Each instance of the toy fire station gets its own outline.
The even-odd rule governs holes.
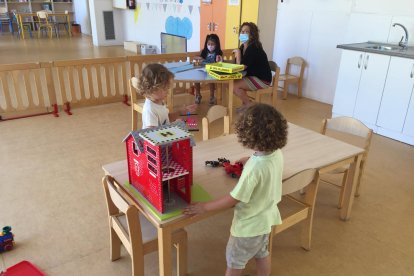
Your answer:
[[[185,123],[181,122],[173,122],[175,123],[154,128],[132,131],[124,140],[126,143],[129,183],[137,189],[147,200],[151,204],[161,213],[171,210],[171,206],[178,200],[183,200],[187,203],[191,203],[191,188],[193,176],[193,171],[192,148],[195,144],[193,137],[186,129]]]

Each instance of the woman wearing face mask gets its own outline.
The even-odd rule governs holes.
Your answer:
[[[234,81],[234,92],[242,101],[242,106],[237,109],[239,112],[243,112],[251,103],[247,95],[246,91],[257,91],[255,90],[266,88],[270,86],[272,77],[271,71],[266,54],[259,39],[259,31],[257,26],[252,22],[245,22],[241,25],[239,38],[241,45],[239,49],[234,49],[233,54],[235,55],[237,64],[243,64],[246,71],[246,75],[242,79]]]
[[[219,37],[215,34],[210,34],[206,36],[204,47],[200,54],[200,57],[203,61],[203,63],[211,63],[218,62],[222,61],[222,50],[221,50]],[[210,96],[209,105],[216,105],[217,101],[214,95],[215,93],[215,86],[214,82],[209,84],[210,92]],[[200,83],[195,83],[195,103],[200,105],[202,97],[200,93]]]

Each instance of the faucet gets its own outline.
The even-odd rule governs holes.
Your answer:
[[[402,27],[405,33],[405,39],[403,43],[404,36],[403,35],[398,45],[403,48],[407,48],[408,42],[408,32],[405,26],[399,23],[394,23],[392,26],[394,27],[398,25],[398,26]]]

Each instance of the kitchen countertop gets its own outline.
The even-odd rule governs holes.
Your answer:
[[[414,59],[414,47],[410,46],[404,49],[400,48],[398,45],[385,43],[368,41],[368,42],[359,43],[347,44],[343,44],[337,45],[337,48],[366,52],[380,54],[392,56],[396,56],[406,58]],[[376,46],[374,45],[390,46],[395,47],[399,47],[399,49],[387,50],[368,48],[369,47]]]

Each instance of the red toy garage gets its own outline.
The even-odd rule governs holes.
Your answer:
[[[180,202],[191,203],[191,188],[193,175],[192,156],[192,148],[195,144],[193,137],[187,130],[183,122],[174,122],[174,123],[155,128],[145,129],[131,132],[124,140],[126,143],[129,180],[130,184],[134,186],[159,212],[164,213],[170,211],[174,208],[178,208]]]

